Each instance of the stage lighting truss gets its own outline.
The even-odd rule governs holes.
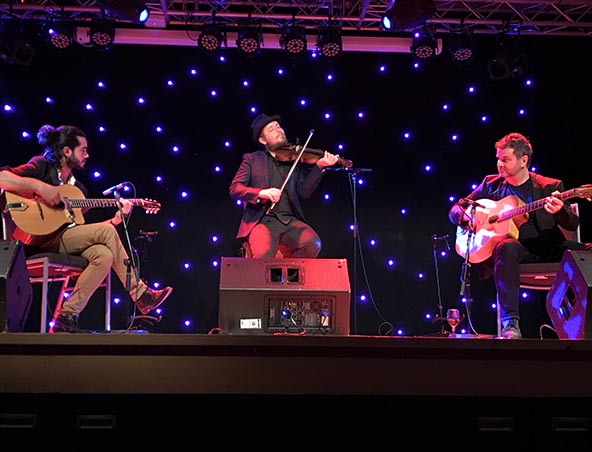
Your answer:
[[[246,56],[254,56],[259,51],[262,40],[262,35],[261,24],[253,23],[245,23],[238,26],[238,33],[236,41],[236,47],[240,53]]]
[[[115,38],[115,33],[116,31],[114,22],[102,21],[92,21],[90,27],[89,34],[90,44],[96,48],[106,50],[112,46],[114,42]]]
[[[280,39],[280,45],[286,53],[293,57],[298,57],[304,54],[307,49],[307,41],[304,27],[289,25],[291,26],[286,27],[282,33]]]
[[[206,25],[200,34],[197,41],[198,47],[207,53],[213,53],[217,51],[222,45],[226,40],[226,35],[224,27],[223,25],[209,24],[211,25]]]
[[[44,24],[41,32],[44,39],[53,47],[60,50],[68,49],[74,42],[74,31],[75,27],[72,23],[60,21],[51,21]]]
[[[320,27],[319,30],[317,42],[317,48],[321,57],[329,60],[333,60],[339,57],[342,53],[342,46],[341,29],[337,26],[327,26],[325,27]]]
[[[434,35],[434,33],[427,29],[421,31],[417,31],[413,33],[411,52],[415,59],[426,62],[434,58],[437,53],[437,41]]]
[[[113,15],[120,19],[136,23],[143,24],[148,20],[150,13],[143,0],[96,0],[96,4]]]

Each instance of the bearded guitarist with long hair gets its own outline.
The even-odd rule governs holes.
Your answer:
[[[84,256],[90,262],[77,279],[74,289],[62,305],[53,327],[52,332],[76,333],[83,331],[78,328],[78,319],[91,297],[112,268],[123,285],[130,276],[127,267],[129,258],[116,229],[135,203],[129,200],[93,200],[101,206],[119,202],[121,207],[112,219],[96,223],[85,223],[81,208],[97,206],[83,203],[88,190],[74,177],[74,171],[83,170],[89,157],[87,137],[84,132],[75,126],[63,125],[56,127],[44,124],[36,134],[43,151],[21,166],[0,168],[6,199],[5,211],[9,213],[17,227],[11,229],[12,238],[22,240],[26,245],[35,246],[37,250]],[[170,286],[157,291],[149,287],[132,272],[130,284],[130,297],[142,314],[146,314],[164,302],[173,290]],[[35,237],[35,231],[51,223],[54,217],[58,219],[57,226]],[[72,194],[84,199],[71,201]],[[18,229],[21,219],[25,232]],[[50,189],[47,185],[54,186],[56,190]]]
[[[547,262],[560,262],[566,249],[581,250],[592,249],[592,244],[586,244],[567,239],[560,228],[569,231],[577,231],[579,218],[570,207],[569,199],[575,197],[590,198],[592,194],[592,185],[586,185],[579,188],[565,191],[562,180],[542,176],[529,170],[532,157],[532,145],[524,135],[514,132],[503,137],[495,143],[498,175],[487,175],[480,184],[468,196],[457,201],[449,211],[449,220],[457,226],[456,252],[477,266],[477,273],[480,279],[487,279],[493,276],[497,293],[503,338],[512,339],[521,338],[519,305],[520,274],[519,269],[520,263]]]

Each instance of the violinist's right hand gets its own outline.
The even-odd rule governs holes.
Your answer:
[[[258,199],[270,200],[271,202],[276,203],[280,200],[281,194],[281,190],[277,188],[268,188],[266,189],[262,189],[258,194]]]

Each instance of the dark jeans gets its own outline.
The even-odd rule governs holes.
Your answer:
[[[491,257],[480,270],[480,277],[485,278],[490,276],[487,267],[493,266],[493,274],[500,311],[500,317],[502,321],[510,319],[520,319],[519,310],[520,276],[519,267],[521,263],[541,262],[543,260],[529,251],[524,245],[512,238],[507,238],[500,241],[494,248]],[[592,250],[592,244],[588,243],[580,243],[572,241],[564,241],[562,248],[576,250]],[[554,259],[552,260],[558,261],[561,259]]]

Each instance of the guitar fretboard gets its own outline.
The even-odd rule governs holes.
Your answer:
[[[74,208],[96,208],[117,207],[117,199],[99,198],[96,199],[67,199],[70,205]],[[133,206],[143,206],[143,200],[139,199],[126,199],[131,202]]]
[[[499,216],[498,221],[502,221],[507,220],[515,216],[527,213],[538,209],[543,208],[544,204],[545,198],[543,198],[503,212]],[[570,189],[555,196],[563,201],[564,200],[572,198],[576,196],[576,189]]]

